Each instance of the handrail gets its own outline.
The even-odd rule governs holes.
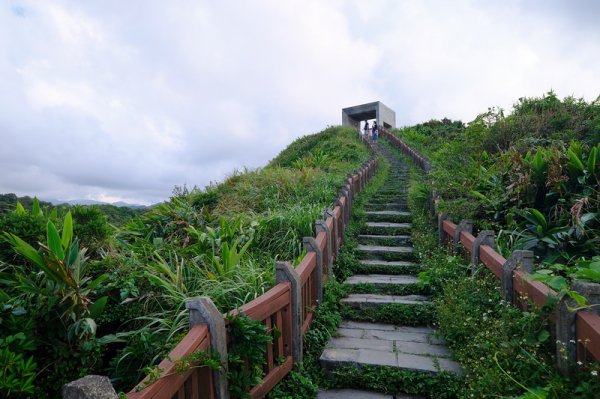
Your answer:
[[[472,252],[473,245],[475,240],[475,237],[470,233],[465,231],[461,231],[460,237],[460,241],[466,249],[470,252]]]
[[[480,249],[480,258],[483,264],[493,273],[499,278],[502,278],[502,267],[506,261],[506,259],[496,252],[493,248],[488,245],[481,245],[479,251]]]
[[[480,242],[471,233],[463,231],[455,238],[456,225],[442,215],[437,215],[440,222],[440,244],[449,242],[456,247],[461,244],[467,253],[474,259],[483,263],[497,278],[502,280],[503,286],[508,283],[516,305],[526,308],[530,303],[539,308],[545,306],[551,298],[556,298],[558,293],[542,282],[533,280],[530,274],[523,270],[517,268],[505,269],[510,262],[495,251],[493,247]],[[600,362],[600,314],[586,310],[579,310],[575,315],[575,340],[568,340],[562,344],[570,345],[577,341],[577,358],[582,359],[589,354],[596,360]],[[426,172],[430,170],[430,165],[426,158],[420,155],[401,140],[388,132],[382,132],[384,136],[406,155],[411,157],[415,163],[421,167]],[[562,370],[569,367],[561,363],[563,359],[557,359]],[[509,277],[510,282],[504,281]],[[487,236],[482,236],[483,241]],[[568,330],[565,334],[571,334]],[[557,336],[559,330],[557,325]],[[568,318],[573,316],[564,316]]]
[[[447,220],[446,219],[443,223],[443,229],[448,235],[453,236],[456,229],[457,225]]]
[[[589,343],[600,341],[600,317],[598,314],[588,311],[579,311],[576,316],[576,327],[578,340],[577,355],[578,360],[585,360],[587,353],[591,354],[595,359],[600,359],[600,345],[592,345]]]
[[[207,367],[193,368],[182,374],[177,374],[177,368],[176,361],[186,357],[195,352],[200,351],[206,351],[210,346],[210,335],[207,325],[196,325],[187,333],[183,339],[157,367],[161,370],[159,379],[155,382],[150,384],[150,380],[148,376],[136,387],[139,391],[135,390],[127,394],[128,399],[171,399],[174,395],[179,394],[185,389],[186,381],[191,380],[190,388],[194,397],[213,397],[212,378],[212,374]]]
[[[317,283],[323,284],[327,276],[327,265],[331,265],[343,241],[348,217],[353,198],[374,175],[379,160],[373,155],[360,169],[345,180],[343,193],[334,202],[334,206],[325,217],[323,230],[314,236],[316,247],[306,253],[295,271],[299,279],[299,301],[298,308],[301,315],[301,327],[300,340],[313,321],[314,309],[318,304],[318,296],[322,289]],[[262,398],[293,368],[293,350],[299,343],[294,341],[293,328],[293,305],[292,282],[280,282],[262,295],[227,314],[232,315],[243,314],[252,319],[262,322],[267,328],[267,333],[273,337],[273,343],[267,346],[264,363],[265,375],[261,382],[252,388],[249,393],[251,398]],[[155,382],[139,392],[132,392],[127,395],[131,399],[171,399],[175,394],[179,398],[213,398],[215,394],[215,379],[206,366],[187,372],[180,376],[170,375]],[[197,350],[206,350],[210,347],[211,341],[207,325],[200,324],[194,326],[170,354],[170,359],[178,359],[179,354]],[[167,358],[161,362],[160,367],[166,369],[161,375],[166,376],[168,370],[173,370],[174,364]],[[229,325],[228,315],[222,315],[224,324]],[[322,270],[321,279],[317,278],[317,270]],[[195,342],[200,339],[198,346],[190,345],[191,341]],[[230,346],[231,341],[225,337],[224,341]],[[317,268],[318,258],[323,263]],[[149,382],[147,377],[141,384]],[[366,143],[372,150],[372,143]],[[191,397],[186,395],[191,392]]]
[[[302,331],[303,335],[308,330],[313,318],[313,311],[318,303],[316,282],[317,278],[316,274],[317,268],[317,256],[315,252],[309,252],[304,257],[296,269],[297,272],[302,282],[301,287],[302,297],[301,309]]]

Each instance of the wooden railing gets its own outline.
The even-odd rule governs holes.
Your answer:
[[[272,337],[272,343],[267,345],[265,360],[263,367],[265,374],[261,382],[250,390],[250,398],[260,398],[266,395],[293,367],[292,350],[293,344],[292,296],[291,284],[287,282],[278,284],[267,292],[231,313],[241,313],[254,320],[260,321],[267,329],[267,333]],[[277,364],[277,359],[283,359],[282,364]]]
[[[303,259],[297,267],[296,270],[302,282],[301,291],[301,296],[302,300],[301,307],[302,333],[304,334],[308,329],[312,322],[314,311],[318,305],[317,282],[317,255],[313,252],[309,252]]]
[[[600,361],[600,310],[597,305],[588,310],[575,310],[576,304],[567,297],[557,298],[557,293],[542,282],[533,280],[531,275],[533,264],[533,253],[529,251],[514,251],[508,259],[495,251],[494,231],[481,231],[476,238],[472,233],[472,224],[468,221],[461,221],[458,225],[447,219],[445,215],[439,214],[434,206],[434,211],[438,216],[438,227],[439,241],[441,245],[452,246],[455,250],[463,252],[469,257],[472,263],[483,263],[501,282],[504,299],[513,303],[522,309],[526,309],[531,306],[538,308],[555,303],[554,313],[550,319],[554,321],[555,333],[558,344],[557,349],[557,359],[559,370],[569,373],[569,365],[576,361]],[[412,149],[400,139],[385,131],[381,134],[426,172],[432,169],[427,159]],[[577,281],[572,284],[571,289],[596,301],[600,300],[600,284]]]
[[[341,187],[339,196],[335,198],[333,208],[325,210],[324,219],[315,221],[316,236],[303,239],[307,252],[295,269],[288,263],[277,263],[277,285],[262,295],[232,312],[234,314],[243,314],[262,323],[272,338],[272,344],[268,344],[263,365],[265,375],[260,383],[250,389],[249,394],[252,398],[264,397],[292,368],[294,363],[302,359],[302,337],[309,329],[322,295],[323,284],[332,272],[332,265],[344,241],[344,235],[348,222],[353,199],[373,177],[378,166],[378,159],[373,155],[359,170],[349,176]],[[181,342],[159,366],[161,377],[153,383],[147,378],[139,384],[138,388],[126,396],[131,399],[183,398],[187,399],[224,397],[228,395],[223,371],[211,371],[204,367],[195,368],[181,375],[174,375],[176,361],[196,351],[217,350],[226,351],[233,339],[224,333],[228,318],[224,315],[212,313],[207,308],[197,312],[207,321],[197,325],[191,317],[193,327]],[[222,359],[226,359],[226,353],[220,353]],[[213,326],[215,330],[209,332],[209,326]],[[212,308],[217,308],[209,301]],[[221,346],[218,342],[227,343]]]
[[[212,387],[213,383],[211,370],[206,367],[192,368],[182,374],[178,374],[176,361],[187,357],[193,353],[207,351],[210,346],[210,336],[208,327],[204,325],[195,325],[175,348],[171,351],[168,357],[161,362],[158,367],[162,370],[160,378],[156,382],[151,383],[149,376],[141,382],[135,390],[126,396],[130,399],[143,399],[199,398],[214,398]]]

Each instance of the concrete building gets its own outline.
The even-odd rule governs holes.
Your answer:
[[[375,119],[378,125],[388,128],[396,128],[396,117],[394,111],[377,100],[376,102],[368,103],[345,108],[342,109],[342,126],[353,126],[360,129],[360,122],[362,121]]]

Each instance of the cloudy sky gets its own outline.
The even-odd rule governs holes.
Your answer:
[[[538,1],[265,0],[211,1],[118,0],[110,1],[0,1],[0,191],[47,198],[117,200],[148,204],[167,199],[175,185],[204,186],[211,181],[218,181],[237,168],[263,166],[295,138],[341,123],[341,108],[378,100],[396,110],[398,125],[407,125],[435,118],[447,117],[469,121],[492,105],[509,109],[520,96],[539,96],[552,89],[561,97],[572,95],[594,101],[600,92],[600,2],[592,0]]]

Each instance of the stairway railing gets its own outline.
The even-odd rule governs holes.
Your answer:
[[[288,262],[278,262],[277,267],[277,285],[259,297],[229,314],[243,314],[254,320],[261,321],[273,338],[273,343],[268,345],[263,366],[265,374],[261,382],[252,388],[249,393],[251,398],[263,397],[292,369],[293,363],[302,360],[302,339],[312,323],[314,312],[322,298],[323,284],[332,273],[332,266],[342,244],[348,223],[353,199],[373,177],[379,165],[378,158],[374,155],[353,174],[349,174],[342,186],[332,208],[324,210],[324,219],[315,221],[316,236],[302,239],[307,252],[295,270]],[[222,359],[226,359],[227,346],[232,345],[231,337],[223,336],[227,323],[227,315],[216,314],[210,309],[216,309],[209,298],[196,298],[191,300],[196,313],[190,316],[192,329],[159,366],[160,374],[151,384],[148,377],[126,396],[131,399],[214,398],[227,398],[229,394],[224,369],[210,371],[207,367],[197,367],[181,375],[174,375],[175,363],[191,353],[211,349],[219,353]],[[190,344],[199,340],[203,343],[195,346]],[[227,342],[224,346],[219,347],[218,342]],[[203,323],[197,324],[199,316]],[[373,144],[365,142],[372,149]]]
[[[432,209],[438,218],[438,231],[440,245],[453,247],[457,253],[465,253],[473,264],[483,263],[501,282],[504,299],[525,310],[532,306],[539,308],[548,305],[557,299],[557,293],[542,282],[532,280],[531,275],[533,264],[533,252],[516,250],[506,259],[495,251],[495,233],[490,230],[481,230],[477,236],[472,235],[473,225],[469,220],[462,220],[458,225],[447,219],[446,215],[438,212],[436,206],[435,193],[432,193],[431,203]],[[590,308],[577,310],[577,304],[566,296],[559,298],[554,307],[554,332],[556,337],[557,365],[560,371],[566,374],[572,372],[571,366],[577,361],[582,362],[591,360],[600,361],[600,305],[600,284],[583,281],[575,281],[570,289],[586,297]],[[390,132],[382,130],[381,134],[406,156],[410,157],[415,164],[427,173],[431,170],[431,165],[427,159]]]

